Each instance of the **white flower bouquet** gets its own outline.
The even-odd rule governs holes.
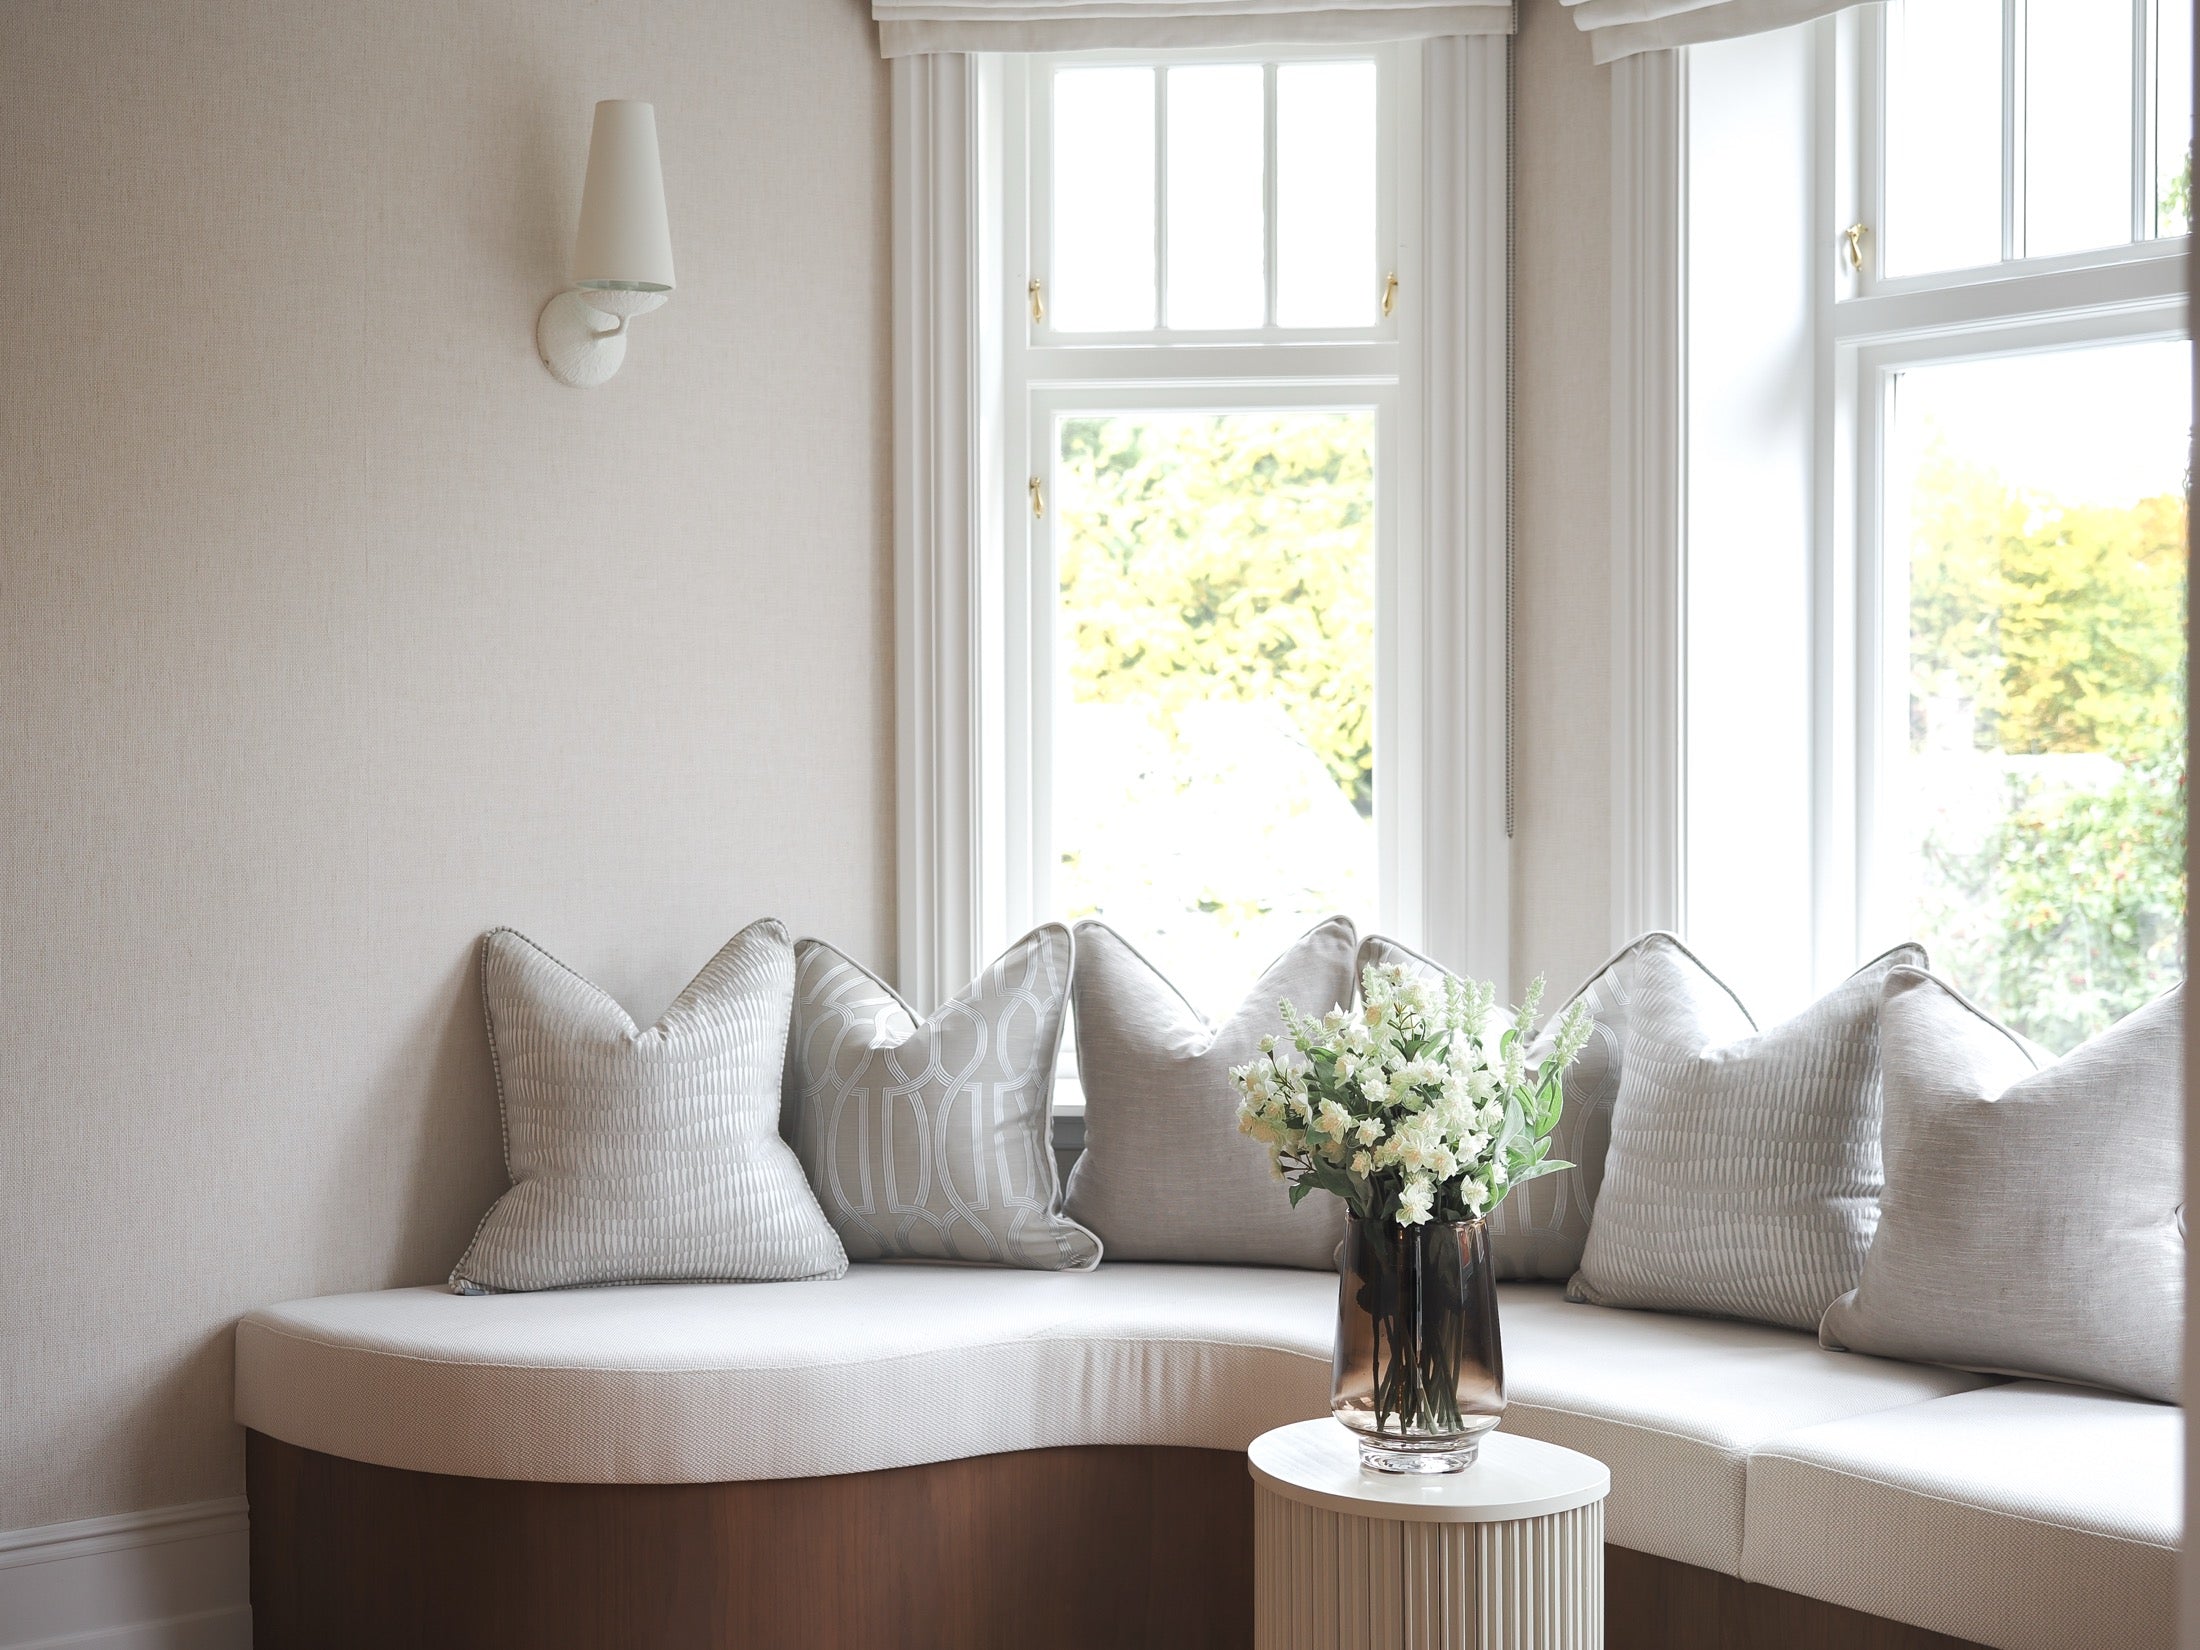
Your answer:
[[[1574,1166],[1548,1156],[1549,1138],[1563,1106],[1562,1074],[1585,1044],[1593,1023],[1578,1000],[1558,1018],[1544,1055],[1532,1069],[1527,1064],[1534,1018],[1545,982],[1537,977],[1516,1015],[1499,1028],[1494,986],[1446,978],[1439,983],[1395,965],[1370,965],[1363,974],[1361,1008],[1313,1017],[1281,1004],[1288,1037],[1263,1039],[1262,1057],[1234,1069],[1240,1129],[1267,1145],[1277,1174],[1290,1182],[1293,1204],[1316,1189],[1337,1195],[1363,1221],[1394,1219],[1401,1226],[1480,1219],[1525,1181]]]
[[[1293,1205],[1318,1189],[1342,1198],[1353,1215],[1340,1256],[1339,1324],[1331,1412],[1360,1437],[1363,1464],[1390,1472],[1455,1471],[1473,1460],[1480,1434],[1496,1423],[1505,1401],[1494,1287],[1483,1217],[1520,1183],[1573,1166],[1548,1155],[1563,1101],[1562,1075],[1590,1035],[1590,1016],[1577,1000],[1540,1039],[1533,1029],[1544,981],[1536,979],[1518,1013],[1501,1025],[1493,987],[1446,978],[1439,982],[1387,964],[1364,970],[1360,1008],[1310,1017],[1281,1004],[1287,1037],[1264,1039],[1260,1058],[1234,1069],[1242,1130],[1267,1145],[1276,1174],[1289,1182]],[[1529,1049],[1544,1049],[1531,1069]]]

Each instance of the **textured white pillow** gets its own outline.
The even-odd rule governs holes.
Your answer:
[[[2182,1184],[2181,985],[2046,1068],[2031,1048],[1935,976],[1899,968],[1885,982],[1881,1034],[1886,1065],[1885,1176],[1880,1223],[1857,1286],[1828,1307],[1819,1334],[1828,1347],[1967,1369],[2081,1382],[2168,1402],[2178,1401],[2186,1256]]]
[[[1629,943],[1598,969],[1573,996],[1587,1007],[1595,1025],[1588,1042],[1563,1078],[1564,1106],[1552,1140],[1551,1157],[1577,1165],[1573,1170],[1539,1178],[1511,1192],[1488,1218],[1493,1261],[1499,1278],[1567,1281],[1579,1269],[1596,1199],[1604,1177],[1613,1110],[1621,1080],[1624,1052],[1644,969],[1659,966],[1647,960],[1670,952],[1689,961],[1698,977],[1725,997],[1733,1016],[1719,1015],[1738,1037],[1756,1029],[1737,999],[1671,933],[1651,932]],[[1444,972],[1437,964],[1387,937],[1371,935],[1361,944],[1356,975],[1370,964],[1398,964],[1436,977]],[[1547,1039],[1531,1049],[1531,1059],[1541,1059],[1548,1049]]]
[[[1697,1313],[1813,1330],[1830,1302],[1856,1285],[1875,1226],[1881,1181],[1879,1008],[1882,984],[1892,969],[1926,961],[1915,945],[1891,950],[1791,1020],[1756,1035],[1731,993],[1675,942],[1642,953],[1607,1157],[1580,1269],[1568,1286],[1568,1298],[1593,1304]]]
[[[481,943],[482,983],[511,1187],[492,1205],[450,1279],[454,1291],[469,1294],[632,1282],[776,1280],[840,1276],[847,1259],[777,1128],[780,1074],[794,980],[794,955],[783,926],[770,920],[754,923],[726,944],[649,1030],[641,1030],[610,996],[510,929],[492,930]]]
[[[1270,1170],[1267,1149],[1238,1130],[1231,1068],[1257,1057],[1262,1036],[1283,1034],[1280,999],[1312,1015],[1352,1003],[1356,932],[1350,920],[1336,916],[1316,926],[1273,961],[1229,1020],[1212,1028],[1158,970],[1106,924],[1086,920],[1075,925],[1078,1071],[1086,1105],[1086,1143],[1069,1176],[1067,1214],[1102,1237],[1111,1259],[1329,1268],[1344,1230],[1344,1205],[1329,1195],[1307,1197],[1295,1208]]]
[[[820,940],[799,941],[789,1080],[795,1092],[793,1127],[801,1160],[828,1218],[854,1259],[949,1259],[1057,1270],[1087,1270],[1100,1260],[1102,1246],[1092,1233],[1064,1216],[1051,1136],[1053,1080],[1075,952],[1069,930],[1050,923],[1015,943],[964,990],[924,1021],[880,978]]]

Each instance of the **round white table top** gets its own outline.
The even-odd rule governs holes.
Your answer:
[[[1589,1456],[1552,1444],[1495,1430],[1483,1435],[1476,1462],[1462,1472],[1443,1474],[1390,1474],[1362,1468],[1356,1436],[1333,1419],[1322,1418],[1275,1429],[1254,1440],[1247,1454],[1255,1482],[1284,1498],[1364,1518],[1471,1523],[1530,1519],[1573,1509],[1604,1499],[1610,1488],[1609,1468]]]

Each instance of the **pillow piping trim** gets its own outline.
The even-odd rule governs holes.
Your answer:
[[[1000,959],[1037,936],[1052,931],[1062,934],[1069,956],[1062,999],[1063,1005],[1045,1062],[1050,1070],[1046,1085],[1042,1162],[1053,1188],[1047,1207],[1053,1219],[1083,1234],[1096,1250],[1090,1263],[1079,1265],[1067,1259],[1065,1238],[1057,1233],[1054,1240],[1057,1251],[1064,1251],[1065,1264],[1052,1268],[1028,1268],[1011,1261],[982,1261],[969,1264],[1070,1273],[1090,1273],[1105,1260],[1105,1243],[1099,1234],[1066,1215],[1066,1183],[1052,1148],[1057,1094],[1053,1068],[1058,1067],[1061,1040],[1074,1004],[1077,951],[1075,928],[1056,920],[1037,925],[1011,942],[980,968],[979,978]],[[961,999],[959,992],[950,995],[932,1014],[922,1016],[894,986],[834,944],[810,935],[793,940],[798,992],[803,947],[824,948],[886,992],[914,1023],[910,1035],[889,1046],[899,1048],[933,1025],[947,1006]],[[820,1197],[820,1207],[845,1253],[846,1241]],[[865,1264],[918,1257],[885,1256]],[[846,1256],[846,1264],[857,1264],[854,1256]],[[802,1176],[808,1185],[807,1165]]]
[[[1096,928],[1108,933],[1161,982],[1192,1017],[1194,1024],[1207,1035],[1206,1042],[1191,1056],[1196,1058],[1210,1051],[1228,1020],[1218,1024],[1209,1021],[1184,994],[1180,987],[1120,931],[1099,918],[1081,918],[1070,928],[1073,935],[1086,928]],[[1342,924],[1351,939],[1355,960],[1363,940],[1351,918],[1341,913],[1320,920],[1288,944],[1256,973],[1254,987],[1310,937],[1333,924]],[[1073,967],[1070,1000],[1076,1001],[1076,975]],[[1249,993],[1237,1003],[1240,1010],[1249,999]]]
[[[2043,1065],[2021,1036],[1929,967],[1900,964],[1888,972],[1887,984],[1891,984],[1897,975],[1906,975],[1932,985],[2008,1042],[2024,1059],[2035,1075],[2051,1069],[2051,1065]],[[1882,1005],[1885,1001],[1885,990],[1883,985]]]
[[[482,1234],[499,1204],[519,1184],[511,1169],[509,1151],[509,1125],[501,1060],[489,998],[488,964],[490,943],[499,934],[509,934],[555,966],[610,1002],[627,1021],[630,1035],[638,1035],[643,1028],[637,1026],[630,1012],[611,995],[528,936],[505,924],[486,930],[477,947],[479,981],[486,1038],[489,1046],[500,1133],[500,1154],[507,1180],[507,1187],[490,1201],[445,1283],[454,1294],[493,1294],[538,1292],[499,1290],[462,1276],[477,1249]],[[720,945],[648,1029],[655,1029],[701,975],[725,951],[756,928],[774,926],[792,954],[794,944],[783,921],[773,916],[753,920]],[[611,1283],[552,1286],[557,1287],[610,1287]],[[843,1244],[842,1270],[831,1277],[843,1275],[849,1262]],[[781,1037],[783,1043],[787,1031],[783,1025]],[[666,1281],[712,1281],[683,1279]],[[825,1274],[808,1274],[818,1278]]]

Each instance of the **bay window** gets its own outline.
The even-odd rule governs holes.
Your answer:
[[[926,56],[896,61],[897,608],[901,750],[902,989],[922,1003],[956,987],[987,954],[1036,923],[1095,915],[1118,927],[1206,1012],[1228,1011],[1268,961],[1318,918],[1340,911],[1483,977],[1508,978],[1505,40],[1497,33],[1416,41]]]
[[[1678,507],[1680,692],[1671,760],[1681,779],[1675,911],[1694,940],[1737,967],[1769,1009],[1788,1009],[1897,940],[1921,939],[1942,971],[1992,1013],[2061,1052],[2173,984],[2183,974],[2186,512],[2192,376],[2185,288],[2190,181],[2190,10],[2170,0],[1887,0],[1794,29],[1690,48],[1673,70],[1681,114],[1685,487]]]
[[[1378,660],[1397,656],[1399,480],[1419,469],[1398,298],[1404,229],[1396,203],[1401,48],[1351,54],[1019,59],[1011,68],[1010,195],[1029,201],[1028,222],[1008,242],[1030,257],[1003,285],[1025,297],[1004,360],[1014,503],[1010,564],[1027,570],[1019,615],[1030,639],[1028,666],[1008,679],[1004,780],[1028,822],[1007,835],[1014,873],[1007,932],[1049,917],[1101,916],[1133,938],[1208,1013],[1226,1013],[1263,965],[1321,916],[1342,911],[1370,928],[1395,912],[1397,838],[1380,833],[1397,801],[1391,766],[1395,682],[1379,682]]]

